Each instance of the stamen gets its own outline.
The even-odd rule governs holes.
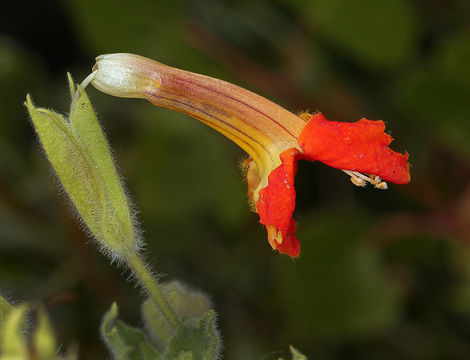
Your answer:
[[[303,120],[306,122],[307,122],[311,119],[313,115],[308,112],[310,111],[304,111],[298,114],[298,116]]]
[[[268,241],[273,249],[277,249],[278,245],[281,245],[283,241],[282,232],[283,231],[277,231],[275,227],[271,225],[267,225],[269,226],[266,226],[268,235]]]
[[[358,186],[364,187],[368,181],[370,183],[376,188],[384,190],[388,188],[388,186],[386,182],[382,181],[382,180],[379,176],[375,175],[371,175],[369,176],[356,171],[346,170],[341,170],[344,172],[350,176],[351,176],[350,181],[357,186]]]
[[[374,181],[373,186],[374,184],[375,188],[386,190],[388,187],[387,183],[383,181],[382,180],[379,176],[373,175],[371,175],[372,180]]]
[[[374,186],[379,189],[385,190],[389,187],[388,186],[386,182],[382,182],[376,185]]]

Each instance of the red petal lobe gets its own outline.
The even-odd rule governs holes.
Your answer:
[[[310,160],[316,160],[338,169],[356,171],[367,174],[380,176],[384,180],[399,184],[404,184],[410,181],[408,154],[402,154],[392,151],[388,146],[394,138],[384,133],[385,127],[384,121],[372,121],[364,118],[354,123],[329,121],[321,114],[316,114],[309,121],[299,136],[299,143],[304,151],[301,156]]]
[[[256,203],[256,210],[260,217],[260,222],[267,227],[268,235],[268,239],[272,247],[282,253],[288,254],[292,257],[297,257],[300,252],[300,245],[295,235],[295,222],[292,217],[295,206],[295,199],[294,176],[296,167],[296,163],[295,159],[299,152],[294,148],[284,151],[280,156],[282,164],[272,171],[268,178],[268,185],[260,191],[258,200]]]

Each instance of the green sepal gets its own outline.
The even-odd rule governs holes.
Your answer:
[[[4,327],[6,320],[8,316],[14,309],[14,307],[6,300],[1,296],[0,297],[0,329]],[[0,344],[3,343],[3,332],[0,332]]]
[[[50,360],[57,360],[61,359],[68,360],[74,360],[78,358],[77,352],[71,351],[63,358],[59,356],[57,344],[51,324],[44,309],[41,305],[34,311],[36,315],[36,326],[30,330],[30,323],[26,315],[33,311],[33,306],[26,304],[21,304],[12,310],[1,325],[0,329],[3,339],[0,343],[0,360],[17,360],[21,359]],[[29,331],[30,336],[27,335]]]
[[[2,336],[1,351],[1,355],[0,359],[28,359],[29,355],[28,348],[25,340],[26,314],[29,310],[27,305],[23,304],[15,308],[7,315],[4,323],[1,329]]]
[[[307,360],[307,357],[301,353],[295,348],[291,345],[289,347],[292,357],[292,360]],[[281,357],[279,360],[283,360]]]
[[[215,312],[211,310],[198,320],[190,320],[183,324],[176,330],[174,335],[171,339],[167,350],[164,357],[167,360],[173,359],[210,360],[214,360],[219,358],[220,346],[220,337],[216,329]]]
[[[54,111],[35,107],[28,93],[25,103],[36,131],[47,156],[64,188],[87,227],[104,248],[114,254],[123,255],[136,248],[136,236],[128,201],[116,171],[108,145],[88,97],[81,86],[75,86],[69,74],[70,88],[72,99],[69,115],[67,119]]]
[[[307,357],[301,353],[295,348],[291,345],[290,344],[290,349],[292,356],[292,360],[307,360]]]
[[[87,150],[93,164],[101,180],[108,203],[106,216],[110,221],[101,230],[107,232],[104,236],[107,239],[114,239],[124,241],[135,237],[132,218],[128,201],[114,164],[108,143],[89,99],[84,89],[80,86],[75,90],[73,81],[69,73],[68,77],[72,100],[69,118],[69,125],[72,131],[80,141],[83,147]]]
[[[37,326],[35,329],[33,339],[33,345],[34,351],[38,360],[45,360],[58,359],[57,352],[57,346],[55,338],[51,324],[49,319],[43,307],[39,307],[37,311]]]
[[[104,316],[100,329],[102,337],[110,353],[114,359],[131,360],[143,359],[156,360],[161,360],[161,356],[158,353],[147,340],[143,331],[129,326],[117,319],[118,315],[118,308],[116,303],[113,303],[110,309]]]
[[[171,281],[161,286],[166,298],[179,319],[183,321],[194,319],[198,319],[204,315],[210,309],[211,305],[210,300],[201,292],[189,289],[184,285],[178,281]],[[147,299],[142,305],[142,314],[147,332],[160,349],[166,349],[174,331],[168,323],[152,299]]]

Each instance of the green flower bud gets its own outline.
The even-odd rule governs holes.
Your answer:
[[[58,349],[51,323],[44,309],[41,305],[37,310],[37,325],[34,332],[32,342],[33,347],[34,351],[38,356],[38,360],[46,359],[57,360],[61,359],[57,355],[57,349]]]
[[[171,307],[182,322],[198,319],[204,316],[211,308],[211,303],[208,297],[201,292],[189,288],[178,281],[175,280],[162,285],[162,290]],[[142,305],[141,310],[144,322],[147,332],[154,342],[158,345],[160,349],[165,349],[173,336],[174,330],[166,320],[162,313],[152,300],[149,297]]]
[[[2,341],[0,345],[0,352],[2,356],[2,359],[29,359],[29,353],[25,338],[26,318],[25,318],[29,308],[26,304],[22,304],[10,311],[2,323],[0,329]]]
[[[29,94],[25,103],[42,146],[63,187],[70,198],[81,219],[104,251],[114,259],[138,250],[139,244],[137,233],[133,221],[131,208],[116,170],[109,147],[88,97],[83,88],[74,84],[68,74],[72,101],[69,115],[67,119],[55,112],[42,108],[35,107]]]
[[[6,320],[9,316],[11,312],[15,309],[4,297],[0,296],[0,328],[1,329],[5,326]],[[1,345],[3,342],[3,333],[0,329],[0,343]]]

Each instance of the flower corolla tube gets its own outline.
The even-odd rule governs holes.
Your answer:
[[[344,122],[328,121],[322,113],[296,115],[259,95],[230,83],[210,77],[174,68],[144,57],[132,54],[121,53],[98,56],[90,78],[91,82],[97,89],[114,96],[146,99],[155,105],[182,112],[206,124],[220,132],[244,149],[250,156],[243,164],[246,170],[249,199],[262,224],[266,227],[269,244],[274,249],[294,257],[300,254],[300,244],[295,235],[296,225],[293,216],[296,195],[294,185],[296,162],[301,159],[316,160],[347,173],[355,185],[364,186],[369,183],[380,189],[387,189],[387,183],[404,184],[410,181],[408,153],[402,154],[391,150],[388,146],[393,138],[384,132],[386,126],[382,120],[372,121],[364,118],[356,122]]]

